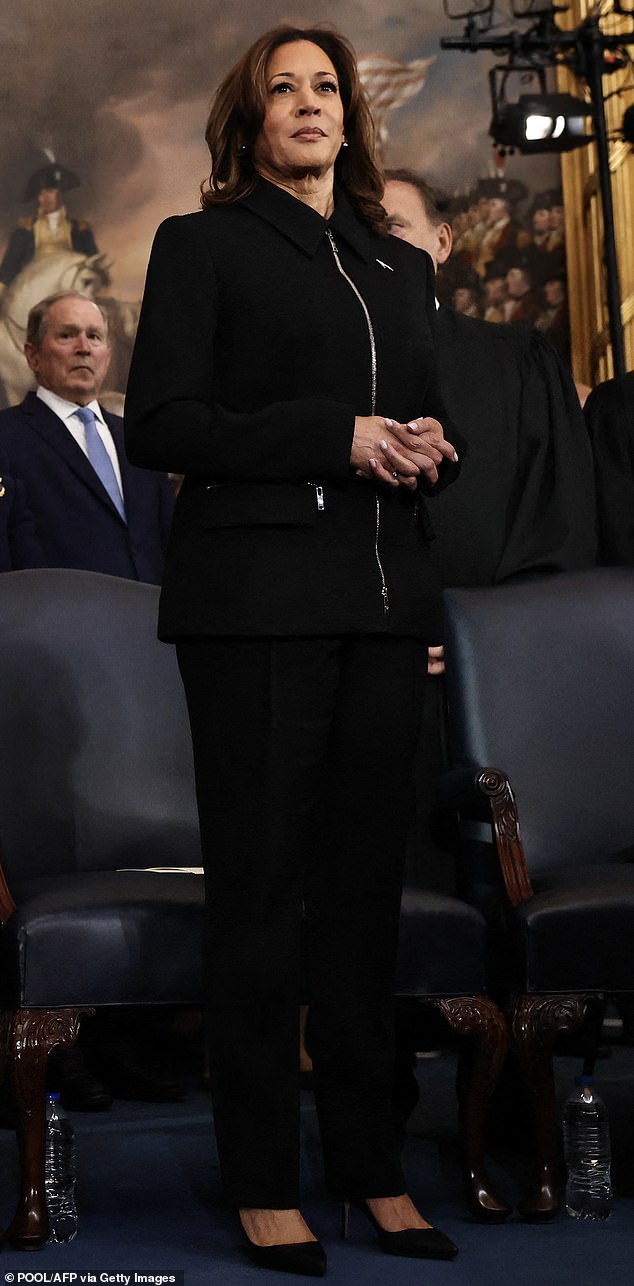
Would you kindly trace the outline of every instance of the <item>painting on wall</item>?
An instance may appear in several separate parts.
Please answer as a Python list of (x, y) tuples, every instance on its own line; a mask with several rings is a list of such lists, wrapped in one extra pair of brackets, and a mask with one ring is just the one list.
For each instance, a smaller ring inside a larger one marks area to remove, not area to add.
[(167, 0), (93, 0), (89, 7), (71, 0), (4, 0), (0, 16), (3, 80), (0, 122), (0, 309), (0, 397), (5, 405), (20, 399), (30, 384), (21, 350), (28, 307), (51, 291), (71, 285), (98, 294), (110, 313), (115, 353), (110, 379), (114, 410), (123, 395), (149, 249), (156, 226), (165, 216), (197, 209), (200, 185), (209, 172), (203, 130), (215, 86), (256, 34), (282, 21), (301, 26), (332, 22), (354, 43), (376, 115), (385, 166), (413, 168), (444, 190), (457, 244), (438, 288), (451, 305), (502, 322), (524, 317), (566, 338), (561, 203), (557, 157), (496, 156), (489, 137), (488, 57), (440, 50), (441, 36), (456, 33), (439, 0), (414, 3), (409, 0), (350, 0), (343, 10), (338, 2), (263, 0), (256, 6), (237, 0), (230, 8), (218, 0), (191, 0), (185, 8)]

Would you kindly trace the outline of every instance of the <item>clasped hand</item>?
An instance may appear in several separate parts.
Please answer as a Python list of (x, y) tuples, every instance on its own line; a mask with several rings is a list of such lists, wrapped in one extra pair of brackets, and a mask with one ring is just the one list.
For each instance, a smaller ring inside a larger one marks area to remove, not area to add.
[(452, 444), (445, 440), (442, 425), (432, 417), (421, 417), (402, 424), (391, 419), (378, 416), (356, 416), (351, 453), (351, 464), (358, 476), (377, 479), (393, 487), (403, 486), (411, 490), (416, 489), (419, 476), (423, 474), (432, 486), (438, 480), (438, 466), (444, 458), (457, 462), (458, 456)]

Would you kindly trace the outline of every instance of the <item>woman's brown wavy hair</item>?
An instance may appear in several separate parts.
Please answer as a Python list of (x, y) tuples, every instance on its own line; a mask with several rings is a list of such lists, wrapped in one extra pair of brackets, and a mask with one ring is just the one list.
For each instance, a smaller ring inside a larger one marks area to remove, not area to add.
[(360, 217), (376, 231), (387, 234), (387, 219), (382, 205), (383, 179), (375, 157), (375, 128), (369, 105), (359, 78), (355, 53), (350, 42), (332, 27), (299, 28), (289, 25), (280, 25), (261, 35), (230, 70), (217, 90), (208, 119), (205, 135), (212, 161), (211, 177), (201, 187), (202, 208), (235, 202), (252, 191), (258, 178), (252, 160), (252, 150), (264, 119), (267, 99), (266, 70), (273, 51), (281, 45), (302, 41), (313, 42), (326, 53), (336, 70), (343, 107), (345, 136), (348, 146), (342, 147), (335, 162), (335, 179), (344, 189)]

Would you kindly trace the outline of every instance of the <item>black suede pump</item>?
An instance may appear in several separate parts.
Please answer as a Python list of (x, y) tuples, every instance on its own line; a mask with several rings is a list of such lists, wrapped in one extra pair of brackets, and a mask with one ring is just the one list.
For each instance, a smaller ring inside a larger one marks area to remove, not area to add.
[(326, 1254), (319, 1241), (310, 1241), (298, 1243), (289, 1243), (260, 1246), (252, 1242), (245, 1233), (246, 1249), (251, 1261), (258, 1266), (279, 1272), (286, 1272), (316, 1277), (325, 1275), (327, 1265)]
[[(365, 1202), (359, 1202), (359, 1206), (364, 1212), (376, 1230), (379, 1248), (384, 1252), (395, 1256), (428, 1259), (451, 1260), (458, 1254), (458, 1248), (448, 1237), (435, 1227), (407, 1229), (391, 1232), (382, 1228)], [(350, 1202), (344, 1202), (342, 1216), (342, 1237), (347, 1238), (349, 1234)]]

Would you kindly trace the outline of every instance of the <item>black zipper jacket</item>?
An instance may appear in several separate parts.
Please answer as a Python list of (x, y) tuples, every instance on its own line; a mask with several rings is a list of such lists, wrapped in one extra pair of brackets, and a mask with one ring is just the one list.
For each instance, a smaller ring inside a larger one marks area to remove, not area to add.
[[(305, 204), (262, 179), (251, 196), (235, 204), (169, 219), (159, 227), (152, 250), (126, 399), (126, 446), (133, 464), (185, 474), (169, 541), (158, 631), (165, 640), (194, 635), (284, 636), (392, 633), (433, 640), (439, 637), (439, 597), (428, 549), (429, 528), (421, 496), (356, 477), (349, 462), (355, 415), (381, 414), (402, 421), (426, 414), (447, 422), (437, 384), (432, 335), (435, 314), (433, 269), (429, 256), (394, 238), (379, 237), (357, 218), (343, 192), (337, 190), (335, 214), (328, 222)], [(458, 467), (443, 462), (438, 488), (454, 477)]]

